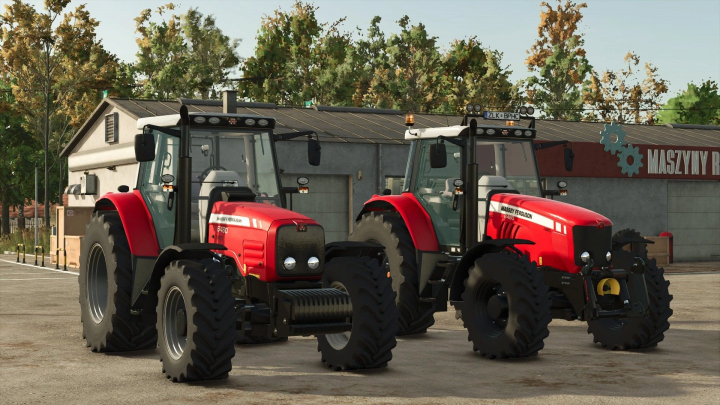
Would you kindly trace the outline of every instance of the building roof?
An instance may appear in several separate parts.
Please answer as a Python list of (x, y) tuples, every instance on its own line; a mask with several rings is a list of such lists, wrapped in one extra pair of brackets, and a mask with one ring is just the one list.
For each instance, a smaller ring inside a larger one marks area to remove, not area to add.
[[(399, 110), (346, 107), (314, 106), (307, 108), (280, 106), (270, 103), (237, 102), (237, 113), (274, 117), (276, 121), (275, 133), (293, 132), (300, 130), (316, 130), (322, 141), (356, 143), (405, 144), (405, 113)], [(189, 112), (222, 112), (222, 101), (185, 99), (171, 100), (152, 100), (105, 98), (64, 149), (61, 156), (67, 156), (74, 148), (93, 124), (100, 117), (107, 106), (111, 105), (136, 119), (161, 115), (177, 114), (182, 104), (188, 105)], [(636, 144), (720, 147), (720, 127), (673, 124), (651, 126), (626, 124), (622, 127), (626, 134), (625, 141)], [(543, 141), (566, 140), (573, 142), (600, 142), (600, 133), (604, 127), (604, 123), (572, 122), (544, 120), (536, 120), (537, 140)], [(462, 116), (415, 114), (415, 128), (442, 127), (461, 124)]]

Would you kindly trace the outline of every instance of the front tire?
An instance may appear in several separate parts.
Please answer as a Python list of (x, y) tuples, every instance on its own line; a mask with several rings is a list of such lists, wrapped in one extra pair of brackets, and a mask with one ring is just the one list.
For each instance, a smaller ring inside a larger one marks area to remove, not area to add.
[(154, 311), (137, 315), (131, 314), (131, 301), (133, 285), (132, 261), (128, 242), (119, 213), (112, 211), (94, 213), (87, 226), (81, 249), (79, 283), (79, 298), (84, 339), (93, 352), (119, 352), (154, 348), (157, 340)]
[(507, 252), (487, 253), (476, 260), (465, 282), (465, 289), (462, 295), (462, 319), (468, 332), (468, 340), (473, 342), (473, 350), (490, 359), (523, 357), (535, 355), (544, 347), (544, 340), (549, 334), (548, 326), (551, 320), (549, 290), (535, 264), (529, 261), (528, 257)]
[[(654, 347), (664, 339), (664, 332), (670, 328), (669, 319), (673, 312), (669, 305), (673, 297), (669, 292), (670, 282), (664, 279), (664, 269), (657, 266), (655, 259), (648, 259), (647, 250), (644, 243), (630, 244), (631, 251), (619, 250), (612, 251), (614, 267), (625, 269), (631, 269), (635, 257), (639, 257), (646, 263), (644, 277), (648, 293), (649, 303), (649, 316), (642, 318), (614, 319), (599, 319), (588, 322), (588, 333), (593, 334), (594, 342), (600, 344), (604, 348), (615, 350), (642, 349)], [(638, 238), (642, 237), (638, 232), (631, 229), (620, 230), (612, 239), (625, 236)]]
[(396, 303), (398, 310), (399, 335), (406, 335), (424, 333), (434, 324), (434, 304), (420, 303), (419, 284), (420, 276), (416, 258), (416, 249), (408, 229), (401, 216), (395, 213), (385, 212), (370, 212), (363, 215), (361, 220), (356, 223), (355, 228), (349, 239), (353, 241), (378, 243), (384, 247), (385, 261), (392, 278), (392, 288), (397, 294)]
[(200, 381), (227, 378), (232, 366), (231, 361), (235, 354), (234, 342), (236, 338), (234, 300), (231, 290), (231, 285), (222, 266), (210, 258), (198, 261), (190, 260), (179, 260), (171, 262), (161, 280), (158, 296), (157, 317), (158, 343), (165, 376), (175, 382)]
[(326, 263), (323, 281), (324, 286), (336, 288), (349, 293), (352, 304), (352, 328), (350, 332), (326, 335), (318, 335), (318, 349), (321, 353), (323, 364), (337, 371), (384, 367), (392, 358), (392, 350), (396, 345), (396, 335), (398, 330), (397, 315), (397, 308), (395, 304), (395, 293), (385, 270), (376, 259), (344, 257), (336, 257)]

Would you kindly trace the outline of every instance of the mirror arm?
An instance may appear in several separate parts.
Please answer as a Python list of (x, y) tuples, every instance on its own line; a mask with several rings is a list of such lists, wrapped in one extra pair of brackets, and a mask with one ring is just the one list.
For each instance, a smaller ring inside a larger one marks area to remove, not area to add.
[(569, 144), (572, 148), (572, 145), (570, 141), (564, 140), (566, 141), (558, 141), (548, 142), (538, 143), (534, 143), (533, 146), (535, 150), (540, 150), (550, 148), (555, 146)]
[(466, 144), (464, 140), (460, 139), (447, 137), (441, 135), (436, 138), (440, 140), (446, 141), (459, 147), (464, 148), (466, 147)]
[(281, 188), (281, 192), (287, 194), (292, 194), (299, 193), (299, 188), (297, 187), (288, 187), (284, 186), (282, 187)]
[(154, 130), (160, 132), (164, 133), (171, 136), (179, 138), (181, 137), (181, 133), (180, 130), (172, 129), (173, 128), (162, 127), (150, 124), (146, 124), (143, 128), (143, 133), (146, 133), (146, 129)]
[(289, 133), (279, 134), (273, 134), (273, 137), (275, 141), (285, 141), (304, 136), (312, 137), (310, 136), (318, 134), (314, 131), (309, 130), (307, 131), (301, 131)]

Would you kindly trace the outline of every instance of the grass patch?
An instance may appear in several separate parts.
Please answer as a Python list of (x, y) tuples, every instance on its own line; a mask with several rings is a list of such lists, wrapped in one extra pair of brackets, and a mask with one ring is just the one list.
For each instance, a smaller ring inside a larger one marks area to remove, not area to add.
[[(26, 255), (34, 255), (34, 228), (26, 228), (26, 229), (9, 234), (0, 236), (0, 252), (9, 251), (15, 253), (18, 244), (24, 244), (25, 246)], [(44, 247), (46, 255), (50, 253), (50, 239), (51, 233), (50, 228), (44, 227), (38, 229), (38, 245)]]

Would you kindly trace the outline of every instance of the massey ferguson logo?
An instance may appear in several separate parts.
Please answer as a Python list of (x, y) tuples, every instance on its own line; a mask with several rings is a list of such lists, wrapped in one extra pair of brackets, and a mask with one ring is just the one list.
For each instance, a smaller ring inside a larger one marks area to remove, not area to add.
[(519, 216), (528, 219), (532, 219), (532, 214), (528, 212), (511, 207), (510, 206), (502, 205), (500, 209), (503, 213), (508, 214), (506, 215)]
[(307, 224), (301, 223), (296, 223), (296, 226), (297, 232), (306, 232), (307, 230)]
[(602, 229), (606, 226), (605, 225), (604, 221), (600, 220), (596, 220), (597, 222), (597, 227), (598, 229)]

